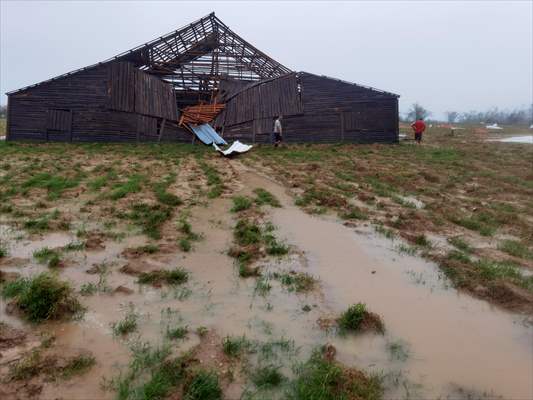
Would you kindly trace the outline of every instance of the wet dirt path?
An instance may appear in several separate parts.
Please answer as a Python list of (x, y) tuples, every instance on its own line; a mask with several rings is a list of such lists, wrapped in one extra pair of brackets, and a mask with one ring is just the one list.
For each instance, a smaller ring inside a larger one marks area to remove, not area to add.
[[(267, 188), (280, 199), (284, 207), (272, 211), (272, 221), (278, 228), (279, 235), (305, 252), (311, 273), (319, 278), (322, 283), (327, 307), (339, 314), (352, 303), (365, 302), (371, 310), (381, 315), (387, 330), (385, 336), (371, 335), (344, 338), (334, 337), (329, 338), (338, 349), (338, 358), (347, 364), (387, 373), (393, 382), (389, 387), (386, 397), (393, 398), (409, 396), (416, 398), (459, 397), (454, 390), (461, 388), (472, 394), (484, 393), (489, 396), (502, 396), (508, 399), (533, 399), (533, 329), (523, 316), (510, 314), (448, 287), (439, 274), (436, 266), (417, 257), (400, 254), (394, 250), (392, 241), (376, 235), (369, 226), (356, 232), (331, 218), (310, 216), (298, 209), (282, 187), (255, 173), (248, 172), (242, 167), (245, 185)], [(404, 361), (392, 360), (386, 344), (399, 341), (403, 343), (410, 356)]]

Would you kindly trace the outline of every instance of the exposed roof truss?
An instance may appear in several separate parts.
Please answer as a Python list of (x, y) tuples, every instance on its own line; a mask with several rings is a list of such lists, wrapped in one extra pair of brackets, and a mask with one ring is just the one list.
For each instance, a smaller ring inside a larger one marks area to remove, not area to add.
[(212, 13), (184, 27), (143, 45), (117, 56), (114, 60), (128, 61), (133, 62), (135, 66), (149, 73), (157, 75), (173, 84), (177, 90), (189, 90), (208, 91), (217, 88), (220, 77), (242, 80), (254, 81), (278, 76), (291, 72), (288, 68), (269, 57), (233, 32)]

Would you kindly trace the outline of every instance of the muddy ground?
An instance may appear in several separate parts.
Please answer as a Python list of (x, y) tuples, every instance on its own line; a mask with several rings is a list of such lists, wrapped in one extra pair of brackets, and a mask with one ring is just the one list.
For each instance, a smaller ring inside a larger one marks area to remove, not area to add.
[[(0, 268), (3, 297), (0, 306), (0, 394), (2, 398), (80, 399), (139, 398), (205, 399), (338, 398), (356, 399), (439, 398), (532, 398), (533, 232), (533, 145), (489, 142), (467, 129), (453, 136), (434, 128), (422, 147), (406, 142), (399, 145), (294, 145), (273, 149), (265, 145), (231, 161), (217, 156), (208, 148), (184, 145), (124, 145), (0, 144)], [(69, 285), (70, 300), (40, 320), (16, 286), (44, 272)], [(344, 311), (356, 303), (366, 310), (361, 319)]]

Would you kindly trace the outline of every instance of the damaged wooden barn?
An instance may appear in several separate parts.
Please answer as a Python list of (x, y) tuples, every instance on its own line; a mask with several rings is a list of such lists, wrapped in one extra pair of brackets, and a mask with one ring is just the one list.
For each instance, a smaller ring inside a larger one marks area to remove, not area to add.
[(245, 41), (211, 13), (195, 22), (105, 61), (8, 93), (7, 140), (30, 140), (80, 142), (138, 142), (165, 141), (194, 142), (193, 126), (209, 122), (224, 139), (253, 143), (269, 141), (275, 116), (283, 115), (284, 140), (288, 142), (398, 142), (398, 95), (368, 87), (309, 73), (292, 71)]

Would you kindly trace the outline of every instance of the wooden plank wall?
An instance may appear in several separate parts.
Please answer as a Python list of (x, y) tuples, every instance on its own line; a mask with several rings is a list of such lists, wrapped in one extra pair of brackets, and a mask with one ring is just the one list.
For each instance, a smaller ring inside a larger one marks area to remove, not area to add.
[(143, 72), (139, 70), (135, 70), (135, 112), (141, 114), (164, 118), (168, 120), (178, 120), (176, 100), (172, 86), (156, 77)]
[[(8, 140), (50, 140), (94, 142), (112, 142), (135, 141), (139, 138), (138, 113), (128, 111), (135, 107), (133, 92), (127, 83), (131, 81), (132, 71), (126, 62), (119, 68), (112, 63), (99, 66), (48, 82), (8, 96), (9, 132)], [(158, 84), (141, 82), (145, 86), (168, 96), (153, 107), (156, 113), (170, 116), (170, 104), (172, 95), (173, 113), (177, 121), (177, 112), (172, 89), (168, 90), (169, 85), (158, 80)], [(49, 132), (49, 112), (55, 109), (71, 112), (71, 135)], [(167, 119), (162, 141), (177, 141), (190, 142), (192, 135)], [(142, 140), (158, 140), (158, 133), (154, 134), (154, 123), (144, 121), (139, 125), (147, 129), (146, 136), (143, 132)], [(124, 87), (121, 96), (110, 96), (111, 91)], [(113, 74), (117, 75), (117, 81), (109, 81)], [(169, 105), (165, 111), (163, 103)], [(153, 117), (157, 125), (158, 119)], [(115, 108), (110, 110), (111, 104)]]
[(283, 77), (263, 83), (256, 84), (240, 92), (227, 103), (224, 112), (219, 115), (215, 121), (215, 126), (229, 126), (257, 119), (272, 118), (281, 114), (286, 115), (294, 115), (303, 113), (303, 106), (298, 91), (298, 82), (295, 74), (290, 74)]
[[(360, 143), (383, 142), (398, 142), (398, 135), (397, 96), (329, 78), (317, 76), (311, 74), (301, 73), (299, 77), (303, 114), (297, 115), (285, 115), (283, 120), (284, 140), (288, 142), (311, 142), (326, 143), (347, 141)], [(256, 118), (251, 121), (244, 121), (232, 124), (228, 122), (228, 115), (224, 126), (224, 138), (231, 140), (237, 138), (242, 141), (249, 142), (270, 142), (270, 134), (272, 130), (273, 118), (264, 119)], [(245, 101), (249, 104), (254, 104), (247, 94), (240, 100), (240, 93), (226, 104), (226, 109), (231, 108)], [(269, 82), (263, 86), (272, 86), (271, 98), (283, 98), (284, 93)], [(245, 108), (244, 115), (249, 116), (249, 110)], [(254, 111), (254, 115), (260, 114)]]
[[(36, 86), (9, 96), (10, 118), (10, 140), (46, 140), (48, 109), (58, 109), (73, 110), (73, 133), (75, 133), (76, 126), (76, 114), (86, 110), (105, 110), (107, 100), (107, 67), (103, 65)], [(93, 127), (100, 126), (100, 121), (89, 120), (85, 127), (89, 130)]]
[(227, 99), (251, 83), (251, 81), (238, 80), (234, 79), (221, 79), (219, 83), (217, 97), (217, 103), (225, 103)]
[(114, 110), (132, 112), (145, 115), (153, 116), (170, 120), (177, 120), (177, 110), (176, 101), (173, 88), (169, 83), (163, 81), (158, 78), (135, 68), (132, 63), (124, 62), (116, 62), (109, 65), (108, 79), (109, 95), (109, 108)]
[(132, 63), (116, 62), (118, 63), (111, 63), (108, 67), (108, 83), (109, 109), (130, 112), (135, 112), (135, 69)]

